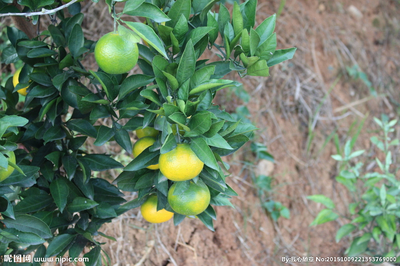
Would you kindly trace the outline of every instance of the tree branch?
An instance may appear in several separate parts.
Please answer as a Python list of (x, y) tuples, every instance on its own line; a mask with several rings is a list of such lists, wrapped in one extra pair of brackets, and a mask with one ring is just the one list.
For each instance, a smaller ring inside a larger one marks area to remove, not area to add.
[(66, 4), (61, 6), (54, 9), (48, 10), (43, 8), (41, 11), (36, 12), (18, 13), (6, 13), (0, 14), (0, 17), (13, 16), (23, 16), (27, 17), (39, 15), (39, 16), (41, 15), (52, 14), (65, 8), (77, 2), (77, 0), (72, 0), (72, 1)]

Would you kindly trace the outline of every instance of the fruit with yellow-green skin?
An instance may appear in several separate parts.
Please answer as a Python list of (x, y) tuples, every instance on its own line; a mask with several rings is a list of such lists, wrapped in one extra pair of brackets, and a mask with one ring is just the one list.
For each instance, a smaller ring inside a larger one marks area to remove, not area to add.
[(147, 221), (151, 223), (160, 223), (165, 222), (169, 220), (173, 217), (174, 213), (168, 211), (164, 209), (157, 211), (157, 197), (156, 195), (151, 195), (142, 205), (141, 207), (141, 211), (143, 218)]
[(138, 60), (139, 51), (136, 43), (132, 41), (131, 37), (128, 35), (122, 35), (117, 32), (110, 32), (101, 37), (96, 44), (94, 53), (96, 62), (103, 71), (110, 74), (122, 74), (127, 72), (131, 70), (136, 64)]
[[(132, 152), (135, 158), (145, 150), (145, 149), (154, 144), (155, 140), (155, 138), (151, 137), (146, 137), (139, 139), (133, 146), (133, 150)], [(159, 164), (155, 164), (157, 165), (151, 165), (147, 167), (147, 168), (151, 170), (155, 170), (159, 169)]]
[(184, 191), (178, 195), (173, 195), (176, 187), (177, 183), (173, 184), (169, 189), (167, 198), (169, 204), (174, 211), (180, 214), (190, 216), (194, 216), (199, 214), (206, 210), (210, 202), (211, 197), (210, 192), (207, 186), (201, 180), (197, 184), (192, 181), (190, 181), (189, 187)]
[[(20, 83), (19, 80), (19, 76), (22, 69), (23, 68), (20, 68), (16, 70), (13, 77), (13, 82), (14, 88)], [(26, 87), (18, 90), (17, 92), (22, 95), (25, 96), (27, 95), (27, 89), (29, 86)]]
[[(0, 182), (4, 181), (6, 179), (11, 175), (14, 170), (14, 168), (9, 164), (7, 168), (6, 169), (1, 167), (0, 168)], [(16, 158), (14, 152), (10, 151), (4, 154), (8, 156), (8, 160), (15, 164), (16, 162)]]
[(204, 164), (191, 149), (189, 144), (178, 144), (176, 148), (164, 154), (161, 154), (159, 158), (159, 164), (160, 170), (165, 177), (170, 180), (175, 181), (182, 181), (189, 180), (199, 175), (203, 168)]
[(136, 134), (139, 139), (145, 137), (149, 136), (154, 138), (158, 136), (159, 132), (160, 131), (158, 131), (152, 127), (144, 127), (146, 128), (138, 129), (136, 130)]

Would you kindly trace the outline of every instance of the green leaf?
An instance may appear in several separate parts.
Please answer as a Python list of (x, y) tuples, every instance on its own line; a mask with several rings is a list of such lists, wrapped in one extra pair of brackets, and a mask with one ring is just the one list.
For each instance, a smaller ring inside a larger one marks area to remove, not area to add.
[(212, 231), (216, 231), (215, 230), (213, 226), (213, 221), (212, 217), (208, 215), (206, 211), (205, 211), (201, 213), (196, 216), (203, 222), (206, 227)]
[(368, 242), (363, 242), (362, 244), (358, 245), (358, 240), (359, 242), (360, 237), (355, 237), (352, 242), (350, 247), (346, 250), (345, 254), (346, 254), (350, 257), (356, 256), (361, 254), (366, 251), (368, 246)]
[(158, 159), (159, 153), (157, 152), (150, 152), (148, 147), (146, 149), (130, 162), (124, 169), (124, 171), (136, 171), (144, 168), (150, 165), (156, 164), (158, 163)]
[(234, 32), (234, 36), (238, 36), (242, 32), (243, 28), (243, 23), (244, 25), (243, 19), (242, 12), (241, 14), (240, 8), (237, 2), (234, 2), (232, 17), (234, 18), (232, 20)]
[(261, 59), (268, 60), (273, 56), (273, 54), (275, 51), (277, 44), (276, 34), (274, 33), (266, 40), (258, 46), (256, 51), (255, 55), (261, 58)]
[(222, 3), (221, 3), (219, 7), (218, 21), (219, 31), (220, 32), (222, 37), (224, 37), (224, 31), (225, 25), (227, 25), (230, 21), (230, 14), (226, 6)]
[(190, 181), (182, 181), (180, 182), (175, 182), (176, 184), (173, 194), (175, 196), (181, 195), (183, 193), (190, 187)]
[(44, 144), (48, 143), (47, 142), (56, 140), (65, 138), (66, 136), (66, 134), (62, 126), (53, 126), (55, 127), (51, 127), (44, 133), (43, 138), (43, 139), (45, 142)]
[(247, 75), (252, 76), (257, 76), (268, 77), (269, 75), (269, 68), (267, 64), (266, 60), (260, 60), (248, 67), (247, 71)]
[(190, 31), (189, 35), (188, 40), (191, 40), (194, 47), (204, 36), (205, 36), (209, 33), (215, 29), (212, 27), (198, 27), (191, 31)]
[(382, 184), (379, 195), (380, 195), (381, 205), (384, 206), (386, 202), (386, 188), (384, 184)]
[(95, 138), (97, 135), (97, 131), (89, 121), (81, 119), (76, 119), (78, 120), (71, 120), (67, 122), (67, 127), (72, 130), (76, 131), (88, 136)]
[(318, 203), (322, 203), (324, 205), (328, 208), (330, 209), (334, 209), (335, 207), (335, 205), (331, 199), (323, 195), (312, 195), (307, 197), (308, 199)]
[(179, 225), (186, 217), (185, 215), (181, 215), (181, 214), (174, 213), (173, 219), (174, 223), (175, 226)]
[(207, 15), (207, 27), (210, 27), (214, 29), (208, 33), (209, 35), (209, 43), (213, 44), (217, 38), (218, 36), (218, 23), (215, 17), (215, 14), (211, 12), (208, 12)]
[(125, 13), (135, 10), (145, 2), (145, 0), (130, 0), (126, 1), (123, 11), (123, 13)]
[(50, 191), (55, 203), (59, 209), (61, 213), (62, 213), (67, 203), (68, 193), (69, 195), (69, 190), (64, 188), (68, 187), (67, 186), (65, 180), (62, 178), (58, 178), (50, 184)]
[(47, 48), (35, 48), (37, 49), (33, 49), (28, 52), (27, 55), (28, 58), (39, 58), (48, 57), (54, 55), (58, 54), (57, 53), (56, 51), (51, 50)]
[(89, 154), (87, 155), (78, 159), (81, 161), (83, 161), (88, 164), (91, 170), (96, 171), (103, 171), (111, 169), (120, 168), (124, 167), (123, 166), (122, 164), (113, 159), (107, 155), (99, 154)]
[(57, 255), (60, 253), (70, 245), (74, 240), (76, 236), (74, 235), (66, 234), (62, 234), (53, 238), (53, 240), (52, 240), (47, 248), (46, 255), (46, 257), (52, 257)]
[(165, 51), (163, 42), (162, 41), (156, 34), (152, 28), (142, 23), (136, 22), (132, 22), (124, 21), (128, 27), (129, 27), (138, 35), (162, 55), (166, 58), (168, 59), (168, 57)]
[(112, 128), (109, 128), (105, 126), (100, 126), (98, 131), (96, 140), (94, 143), (94, 145), (98, 146), (102, 146), (103, 145), (114, 136), (115, 132)]
[(273, 55), (271, 59), (268, 60), (267, 64), (270, 68), (272, 66), (280, 63), (287, 60), (292, 59), (297, 49), (298, 48), (290, 48), (288, 49), (276, 50)]
[(141, 96), (157, 104), (157, 105), (162, 106), (162, 103), (160, 102), (158, 94), (151, 89), (145, 89), (140, 92), (140, 94)]
[(313, 222), (310, 224), (311, 226), (316, 225), (322, 224), (328, 222), (335, 220), (339, 217), (336, 213), (329, 209), (323, 209), (323, 210), (319, 212), (319, 213)]
[(217, 134), (216, 134), (209, 138), (205, 138), (207, 145), (214, 147), (231, 150), (233, 149), (229, 144), (221, 135)]
[(274, 14), (266, 19), (256, 28), (256, 32), (259, 34), (260, 38), (260, 43), (262, 43), (270, 37), (270, 35), (272, 35), (275, 29), (276, 21), (276, 14)]
[(52, 38), (54, 42), (57, 46), (65, 46), (66, 41), (64, 36), (60, 29), (55, 26), (51, 24), (48, 27), (48, 29)]
[(114, 137), (117, 143), (130, 154), (132, 154), (132, 145), (131, 141), (130, 136), (127, 130), (123, 129), (122, 129), (115, 131), (115, 135)]
[(171, 89), (175, 91), (176, 90), (179, 88), (179, 83), (177, 79), (172, 75), (167, 72), (163, 71), (164, 76), (167, 78), (169, 86), (171, 87)]
[(177, 0), (172, 6), (168, 13), (168, 15), (171, 20), (166, 23), (167, 26), (174, 28), (176, 24), (181, 16), (182, 15), (187, 19), (185, 20), (189, 20), (190, 15), (191, 11), (191, 0)]
[(257, 0), (249, 0), (247, 1), (241, 5), (241, 10), (243, 14), (244, 12), (244, 28), (249, 30), (253, 28), (255, 24), (256, 13), (257, 7)]
[(176, 78), (179, 83), (179, 85), (181, 85), (187, 80), (192, 77), (195, 72), (196, 62), (196, 57), (194, 48), (192, 40), (189, 40), (186, 46), (179, 63), (177, 71)]
[(212, 123), (211, 118), (211, 113), (206, 111), (204, 112), (199, 112), (192, 116), (189, 121), (188, 126), (191, 130), (187, 132), (186, 131), (184, 136), (187, 137), (193, 137), (201, 135), (208, 131), (210, 128)]
[(197, 156), (204, 164), (213, 169), (217, 171), (221, 170), (217, 162), (213, 153), (210, 148), (207, 144), (205, 140), (202, 138), (192, 138), (191, 141), (190, 146)]
[(207, 65), (197, 70), (190, 79), (190, 88), (194, 88), (205, 82), (209, 81), (215, 70), (215, 66), (213, 65)]
[(40, 219), (30, 215), (26, 214), (17, 214), (15, 215), (15, 219), (16, 220), (5, 217), (2, 221), (6, 226), (8, 228), (13, 228), (20, 231), (33, 233), (45, 239), (52, 237), (52, 234), (50, 229), (47, 224)]
[(101, 256), (101, 248), (100, 246), (96, 246), (82, 257), (87, 258), (87, 262), (85, 262), (85, 266), (97, 266), (102, 265)]
[(146, 198), (137, 198), (135, 199), (130, 201), (124, 204), (119, 207), (119, 210), (123, 210), (125, 211), (136, 208), (142, 205), (146, 200)]
[(83, 53), (88, 50), (84, 47), (84, 37), (82, 29), (80, 25), (79, 24), (75, 24), (73, 28), (69, 37), (68, 44), (69, 49), (73, 57), (76, 58), (83, 54)]
[[(379, 243), (381, 242), (380, 237), (382, 236), (382, 232), (380, 228), (377, 226), (375, 226), (372, 231), (372, 235), (376, 242)], [(396, 242), (398, 247), (400, 247), (399, 243), (400, 239), (399, 237), (400, 235), (396, 235)]]
[(53, 203), (53, 201), (51, 197), (47, 194), (33, 194), (35, 195), (30, 195), (25, 198), (21, 201), (15, 206), (14, 207), (14, 211), (20, 213), (28, 213), (38, 211), (48, 206)]
[(260, 43), (260, 37), (258, 33), (255, 30), (251, 29), (250, 32), (250, 56), (254, 56), (256, 52), (256, 50)]
[(335, 239), (337, 244), (344, 236), (345, 236), (349, 234), (356, 229), (356, 228), (357, 227), (352, 224), (345, 224), (337, 231)]
[(217, 196), (212, 198), (210, 202), (212, 204), (216, 206), (229, 206), (233, 208), (234, 208), (233, 204), (230, 201), (230, 197), (223, 194), (218, 194)]
[(177, 144), (176, 139), (174, 134), (169, 134), (167, 138), (163, 144), (160, 150), (160, 154), (164, 154), (176, 148)]
[[(15, 242), (25, 244), (34, 245), (38, 245), (44, 243), (45, 241), (44, 239), (33, 233), (23, 232), (17, 230), (15, 229), (7, 228), (2, 231), (2, 232), (6, 232), (9, 233), (14, 236), (17, 236)], [(1, 232), (0, 234), (1, 236)]]
[(95, 94), (91, 93), (82, 98), (82, 101), (93, 103), (102, 104), (109, 104), (109, 101), (103, 98), (98, 94)]
[(173, 29), (173, 33), (177, 40), (180, 42), (182, 41), (188, 31), (189, 31), (188, 22), (184, 15), (182, 14), (181, 14), (178, 21), (177, 22)]
[(369, 242), (371, 240), (372, 236), (372, 234), (370, 233), (366, 233), (358, 240), (357, 244), (359, 245), (365, 242)]
[(129, 5), (125, 5), (123, 13), (132, 16), (136, 16), (145, 17), (150, 19), (158, 23), (169, 21), (170, 19), (167, 15), (156, 6), (150, 3), (143, 2), (140, 6), (134, 9), (130, 8), (133, 6)]
[(147, 188), (152, 187), (154, 183), (154, 179), (156, 178), (155, 172), (154, 171), (150, 171), (145, 174), (141, 176), (140, 177), (138, 181), (136, 183), (134, 188), (137, 190)]
[(230, 80), (218, 79), (211, 79), (206, 82), (197, 86), (197, 87), (192, 89), (189, 94), (191, 95), (205, 91), (211, 89), (213, 89), (218, 88), (215, 90), (220, 90), (220, 89), (228, 87), (234, 84), (234, 82)]
[(117, 217), (116, 211), (115, 210), (110, 204), (103, 202), (102, 201), (95, 209), (95, 217), (102, 219), (113, 218)]
[(75, 212), (80, 212), (84, 210), (92, 209), (94, 207), (99, 205), (100, 204), (96, 202), (87, 198), (81, 197), (76, 197), (71, 203), (67, 205), (67, 210), (72, 213)]

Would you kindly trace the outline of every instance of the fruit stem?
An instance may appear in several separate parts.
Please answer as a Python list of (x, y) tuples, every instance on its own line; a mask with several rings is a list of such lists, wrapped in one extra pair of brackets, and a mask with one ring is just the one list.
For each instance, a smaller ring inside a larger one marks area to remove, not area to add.
[(118, 32), (117, 31), (116, 29), (117, 27), (116, 28), (117, 20), (116, 22), (117, 18), (116, 20), (115, 6), (116, 2), (114, 1), (112, 1), (112, 16), (114, 20), (114, 33)]
[(175, 124), (176, 128), (177, 136), (177, 142), (180, 143), (181, 143), (180, 135), (179, 128), (178, 124)]

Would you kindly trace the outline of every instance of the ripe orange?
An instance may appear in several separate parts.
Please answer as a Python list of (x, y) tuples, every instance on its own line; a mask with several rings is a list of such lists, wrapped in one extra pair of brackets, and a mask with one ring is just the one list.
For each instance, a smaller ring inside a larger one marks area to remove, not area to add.
[(195, 177), (202, 171), (204, 164), (197, 156), (190, 147), (189, 144), (178, 144), (176, 148), (167, 153), (160, 155), (159, 162), (160, 170), (165, 177), (173, 181), (183, 181), (191, 179)]
[(136, 130), (136, 134), (139, 139), (147, 136), (154, 137), (158, 137), (156, 136), (160, 133), (157, 130), (151, 127), (144, 127), (146, 128), (138, 129)]
[[(10, 176), (14, 170), (14, 169), (11, 165), (7, 165), (9, 166), (5, 169), (0, 167), (0, 182), (1, 182)], [(16, 161), (16, 158), (14, 152), (10, 151), (5, 154), (6, 155), (8, 156), (8, 160), (14, 163), (15, 165)]]
[[(133, 149), (133, 153), (134, 157), (136, 157), (141, 153), (148, 147), (152, 145), (155, 141), (155, 138), (151, 137), (145, 137), (140, 139), (134, 144)], [(157, 165), (151, 165), (147, 167), (148, 169), (155, 170), (159, 169), (159, 164), (155, 164)]]
[[(13, 82), (14, 88), (19, 84), (19, 76), (22, 68), (18, 68), (14, 74), (13, 78)], [(27, 89), (29, 86), (26, 87), (18, 90), (17, 92), (22, 95), (25, 96), (27, 95)]]
[(184, 215), (194, 216), (199, 214), (203, 212), (208, 206), (210, 202), (210, 192), (207, 186), (202, 182), (198, 182), (197, 184), (190, 180), (189, 188), (179, 195), (173, 195), (174, 191), (176, 187), (177, 183), (173, 184), (169, 190), (167, 198), (170, 205), (173, 210), (178, 213)]
[(101, 37), (98, 41), (95, 48), (95, 52), (94, 52), (96, 61), (101, 69), (107, 73), (112, 74), (122, 74), (127, 72), (131, 70), (136, 64), (138, 60), (138, 55), (139, 53), (137, 45), (128, 35), (122, 35), (118, 33), (110, 32)]
[(147, 221), (151, 223), (160, 223), (165, 222), (169, 220), (173, 217), (174, 213), (168, 211), (164, 209), (157, 211), (157, 197), (156, 195), (152, 195), (142, 204), (141, 209), (141, 211), (143, 218)]

